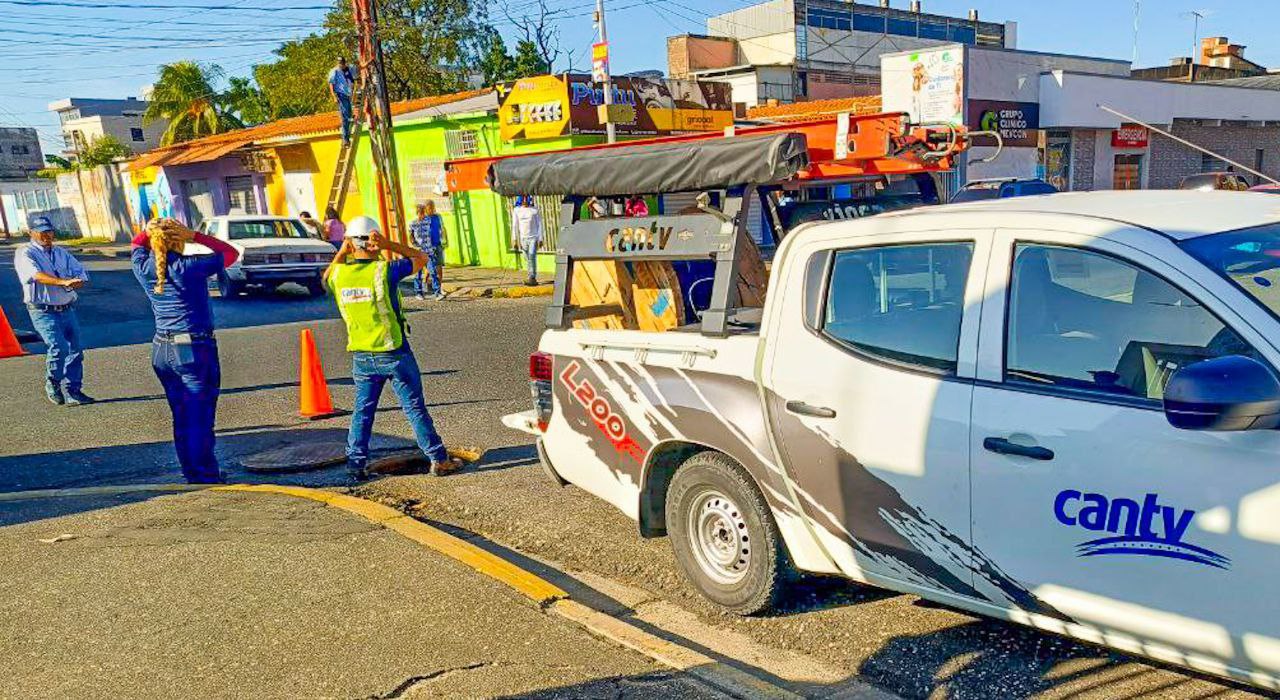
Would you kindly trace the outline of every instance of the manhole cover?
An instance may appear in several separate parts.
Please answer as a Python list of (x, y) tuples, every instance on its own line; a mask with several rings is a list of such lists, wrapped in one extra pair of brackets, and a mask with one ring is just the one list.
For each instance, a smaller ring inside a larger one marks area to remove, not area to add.
[(287, 445), (244, 457), (240, 460), (242, 465), (247, 471), (259, 473), (278, 473), (299, 472), (328, 467), (346, 462), (345, 444), (338, 442), (312, 443)]

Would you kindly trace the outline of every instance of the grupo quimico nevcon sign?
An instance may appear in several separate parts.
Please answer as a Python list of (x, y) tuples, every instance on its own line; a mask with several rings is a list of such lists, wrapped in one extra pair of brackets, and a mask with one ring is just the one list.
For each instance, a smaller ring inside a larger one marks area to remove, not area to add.
[(1039, 145), (1039, 103), (970, 99), (967, 105), (967, 125), (971, 130), (992, 131), (1000, 134), (1004, 147), (1033, 147)]

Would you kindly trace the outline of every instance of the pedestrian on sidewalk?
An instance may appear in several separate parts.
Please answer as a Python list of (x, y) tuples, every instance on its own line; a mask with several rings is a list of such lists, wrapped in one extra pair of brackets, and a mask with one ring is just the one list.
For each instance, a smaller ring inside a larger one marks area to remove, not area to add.
[(304, 225), (309, 233), (319, 239), (324, 239), (323, 225), (312, 216), (309, 211), (302, 211), (299, 215), (299, 219)]
[(535, 204), (533, 197), (529, 195), (521, 195), (517, 199), (513, 212), (513, 247), (523, 253), (528, 273), (526, 286), (537, 286), (537, 254), (543, 235), (541, 215)]
[[(440, 300), (444, 298), (442, 286), (443, 248), (446, 243), (446, 237), (442, 218), (435, 210), (434, 201), (428, 200), (416, 206), (417, 219), (410, 223), (410, 232), (416, 246), (428, 256), (425, 268), (417, 272), (414, 278), (414, 289), (418, 299), (425, 299), (424, 291), (429, 291), (435, 300)], [(424, 290), (423, 282), (424, 272), (428, 279), (428, 289)]]
[[(427, 409), (418, 362), (406, 340), (407, 329), (399, 292), (399, 283), (422, 269), (427, 263), (426, 253), (384, 237), (374, 219), (362, 216), (352, 220), (346, 230), (346, 239), (324, 275), (347, 328), (349, 352), (353, 353), (352, 375), (355, 385), (355, 398), (347, 446), (348, 465), (357, 480), (368, 479), (369, 445), (374, 419), (382, 390), (389, 380), (414, 433), (419, 447), (430, 461), (430, 474), (439, 476), (456, 472), (463, 463), (450, 457)], [(386, 259), (386, 253), (403, 256), (394, 260)]]
[[(187, 228), (174, 219), (160, 218), (150, 221), (145, 230), (134, 238), (131, 257), (133, 272), (150, 301), (155, 322), (155, 333), (152, 346), (152, 365), (165, 393), (172, 414), (174, 445), (184, 477), (191, 483), (220, 483), (224, 481), (214, 451), (216, 405), (220, 390), (220, 367), (207, 281), (235, 262), (239, 254), (230, 244)], [(213, 253), (184, 255), (188, 243), (196, 243), (211, 249)]]
[(341, 248), (343, 244), (345, 236), (345, 224), (340, 220), (338, 212), (333, 206), (326, 207), (325, 220), (323, 224), (324, 233), (324, 237), (334, 246), (335, 250)]
[(74, 306), (78, 298), (77, 291), (87, 283), (89, 278), (82, 264), (64, 248), (55, 244), (56, 232), (48, 217), (36, 216), (30, 222), (30, 243), (15, 251), (14, 266), (23, 290), (23, 298), (34, 327), (46, 345), (46, 395), (51, 402), (58, 405), (77, 405), (93, 403), (94, 399), (83, 393), (83, 350), (78, 319)]
[(644, 217), (649, 215), (649, 210), (647, 202), (642, 196), (636, 195), (632, 195), (626, 200), (625, 209), (625, 214), (629, 217)]
[(347, 63), (345, 57), (338, 57), (336, 66), (330, 72), (327, 79), (330, 92), (337, 104), (341, 120), (341, 139), (346, 144), (350, 139), (352, 119), (352, 107), (351, 102), (355, 80), (351, 70)]

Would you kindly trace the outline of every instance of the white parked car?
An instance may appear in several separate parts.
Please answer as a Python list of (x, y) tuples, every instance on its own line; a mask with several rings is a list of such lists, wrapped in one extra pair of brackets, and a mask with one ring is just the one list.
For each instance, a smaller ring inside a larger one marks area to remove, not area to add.
[(205, 220), (199, 227), (202, 232), (228, 242), (239, 250), (240, 258), (216, 279), (221, 297), (230, 298), (237, 296), (251, 286), (273, 289), (286, 282), (294, 282), (304, 287), (314, 296), (325, 292), (320, 277), (336, 252), (330, 244), (312, 236), (309, 230), (298, 218), (251, 215), (223, 215)]
[(1072, 193), (916, 209), (860, 219), (805, 225), (788, 234), (777, 251), (762, 317), (718, 337), (690, 328), (661, 333), (552, 327), (530, 363), (536, 410), (503, 420), (536, 435), (544, 469), (623, 510), (646, 536), (668, 535), (686, 577), (708, 598), (738, 613), (756, 612), (778, 600), (795, 570), (833, 574), (1268, 688), (1280, 690), (1280, 207), (1270, 195), (1232, 192), (1155, 191)]

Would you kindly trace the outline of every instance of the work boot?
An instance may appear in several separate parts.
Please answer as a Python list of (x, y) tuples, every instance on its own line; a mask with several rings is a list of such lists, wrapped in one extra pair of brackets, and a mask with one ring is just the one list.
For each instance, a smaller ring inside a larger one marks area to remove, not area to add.
[(433, 295), (433, 299), (437, 301), (441, 301), (445, 299), (445, 294), (441, 291), (437, 292)]
[(65, 392), (65, 403), (68, 405), (82, 405), (95, 403), (97, 400), (89, 396), (82, 392), (80, 388), (67, 388)]
[(451, 457), (441, 461), (432, 461), (429, 472), (433, 476), (444, 476), (455, 473), (463, 468), (465, 464), (462, 460)]
[(349, 476), (357, 483), (367, 481), (371, 478), (367, 468), (367, 461), (348, 460), (347, 465)]
[(66, 402), (61, 388), (56, 384), (51, 381), (46, 381), (46, 395), (49, 401), (56, 405), (64, 405)]
[(531, 277), (525, 282), (525, 286), (534, 287), (538, 286), (538, 282), (536, 278)]

